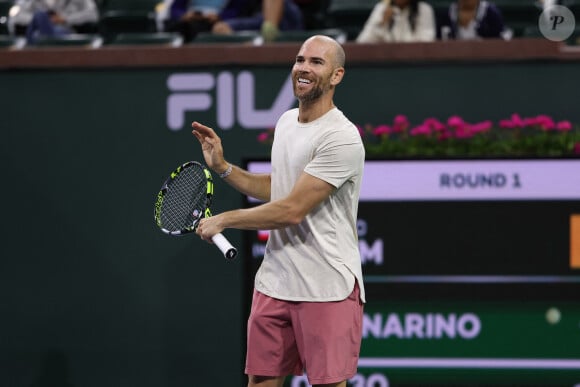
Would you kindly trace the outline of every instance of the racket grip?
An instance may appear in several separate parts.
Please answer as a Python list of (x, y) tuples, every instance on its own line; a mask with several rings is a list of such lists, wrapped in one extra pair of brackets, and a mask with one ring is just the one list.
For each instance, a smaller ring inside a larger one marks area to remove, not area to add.
[(233, 260), (237, 255), (237, 250), (225, 237), (222, 233), (218, 233), (211, 238), (213, 242), (221, 251), (226, 259)]

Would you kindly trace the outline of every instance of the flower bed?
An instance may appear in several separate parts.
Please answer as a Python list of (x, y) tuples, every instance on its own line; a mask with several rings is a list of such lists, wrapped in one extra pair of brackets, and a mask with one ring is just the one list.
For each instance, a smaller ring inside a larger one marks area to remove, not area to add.
[(358, 126), (367, 151), (367, 156), (406, 157), (487, 157), (580, 156), (580, 128), (567, 120), (557, 121), (546, 115), (540, 115), (533, 117), (521, 117), (516, 113), (509, 118), (494, 122), (490, 120), (475, 123), (471, 123), (458, 116), (449, 117), (445, 123), (435, 118), (428, 118), (418, 125), (414, 125), (403, 115), (396, 116), (390, 125), (385, 124), (376, 126), (368, 125)]

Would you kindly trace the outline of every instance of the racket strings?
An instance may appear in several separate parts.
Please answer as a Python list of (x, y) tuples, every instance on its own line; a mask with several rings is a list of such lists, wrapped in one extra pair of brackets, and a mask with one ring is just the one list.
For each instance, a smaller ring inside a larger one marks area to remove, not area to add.
[(204, 173), (201, 169), (191, 166), (184, 169), (173, 179), (169, 182), (161, 210), (161, 220), (163, 228), (172, 231), (184, 230), (195, 225), (198, 220), (203, 217), (203, 213), (207, 205), (207, 181)]

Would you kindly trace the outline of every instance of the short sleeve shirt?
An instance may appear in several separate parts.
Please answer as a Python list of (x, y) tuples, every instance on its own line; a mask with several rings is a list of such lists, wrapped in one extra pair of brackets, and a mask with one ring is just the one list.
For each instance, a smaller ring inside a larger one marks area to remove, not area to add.
[(256, 275), (255, 284), (256, 290), (275, 298), (293, 301), (338, 301), (347, 298), (353, 289), (356, 279), (361, 290), (361, 300), (365, 299), (356, 223), (359, 195), (363, 171), (365, 152), (358, 129), (336, 107), (317, 120), (304, 124), (298, 122), (298, 109), (293, 109), (282, 115), (276, 126), (272, 151), (271, 200), (281, 199), (289, 194), (301, 174), (306, 173), (329, 183), (335, 188), (330, 197), (315, 208), (298, 224), (271, 231), (263, 261)]

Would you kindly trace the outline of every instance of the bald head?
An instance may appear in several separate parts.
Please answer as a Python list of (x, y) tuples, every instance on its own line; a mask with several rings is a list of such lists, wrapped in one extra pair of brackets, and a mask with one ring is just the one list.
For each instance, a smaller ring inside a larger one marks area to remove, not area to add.
[(323, 35), (314, 35), (305, 41), (302, 46), (303, 48), (310, 44), (319, 44), (328, 49), (328, 52), (333, 63), (335, 68), (344, 67), (345, 63), (345, 58), (346, 56), (343, 47), (334, 39), (330, 37)]

